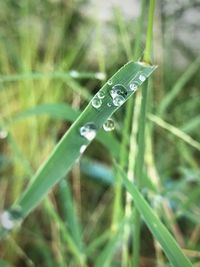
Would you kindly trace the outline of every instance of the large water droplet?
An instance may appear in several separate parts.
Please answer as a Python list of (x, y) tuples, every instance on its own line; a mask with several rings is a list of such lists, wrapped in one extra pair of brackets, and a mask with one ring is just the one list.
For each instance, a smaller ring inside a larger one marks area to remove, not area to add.
[(5, 229), (9, 231), (10, 230), (19, 225), (22, 220), (22, 213), (21, 208), (14, 208), (16, 209), (7, 210), (0, 214), (0, 225)]
[(87, 145), (82, 145), (80, 148), (80, 153), (83, 154), (87, 147)]
[(127, 93), (127, 92), (126, 88), (122, 85), (121, 84), (117, 84), (113, 86), (110, 92), (111, 97), (114, 98), (119, 95), (125, 97), (126, 97)]
[(106, 131), (110, 131), (114, 130), (115, 126), (114, 121), (113, 120), (109, 118), (103, 125), (103, 129)]
[(92, 100), (92, 106), (97, 109), (101, 107), (102, 103), (102, 100), (97, 97), (94, 97)]
[(105, 97), (105, 93), (103, 91), (99, 91), (97, 94), (97, 96), (98, 98), (103, 99)]
[(125, 98), (123, 96), (119, 95), (117, 95), (117, 96), (113, 98), (113, 104), (118, 107), (122, 105), (125, 101)]
[(95, 138), (97, 129), (94, 123), (90, 122), (88, 123), (87, 123), (83, 126), (80, 128), (80, 135), (87, 139), (88, 141), (92, 141)]

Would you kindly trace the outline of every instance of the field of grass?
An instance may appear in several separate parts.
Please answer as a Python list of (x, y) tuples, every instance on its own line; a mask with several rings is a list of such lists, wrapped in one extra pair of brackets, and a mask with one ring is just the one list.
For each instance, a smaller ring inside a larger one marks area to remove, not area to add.
[[(184, 43), (177, 39), (176, 28), (178, 24), (176, 16), (183, 17), (192, 10), (200, 8), (198, 1), (182, 1), (179, 6), (168, 1), (142, 0), (134, 1), (130, 9), (138, 7), (139, 11), (137, 18), (127, 17), (119, 7), (114, 5), (109, 20), (99, 22), (99, 16), (88, 17), (84, 14), (86, 1), (82, 0), (29, 0), (5, 0), (0, 2), (0, 187), (0, 267), (130, 267), (163, 267), (172, 266), (179, 267), (200, 266), (200, 144), (199, 129), (200, 125), (199, 88), (200, 54), (189, 46), (186, 38)], [(192, 25), (185, 25), (182, 29), (197, 29), (197, 21)], [(193, 43), (198, 42), (194, 37)]]

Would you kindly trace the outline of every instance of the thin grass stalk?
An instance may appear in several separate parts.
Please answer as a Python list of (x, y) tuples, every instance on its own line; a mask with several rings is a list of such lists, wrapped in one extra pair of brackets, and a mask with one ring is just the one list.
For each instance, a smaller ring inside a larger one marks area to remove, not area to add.
[[(122, 141), (120, 149), (120, 160), (119, 158), (120, 165), (124, 171), (127, 164), (128, 157), (127, 148), (129, 143), (129, 139), (126, 137), (129, 136), (130, 131), (132, 118), (134, 102), (134, 98), (130, 98), (128, 102), (126, 109), (125, 119), (124, 126), (122, 134)], [(140, 50), (142, 35), (143, 23), (145, 15), (145, 4), (146, 0), (142, 0), (141, 5), (141, 14), (138, 19), (137, 26), (137, 30), (135, 40), (134, 54), (133, 55), (134, 60), (136, 60), (139, 58)], [(122, 201), (121, 183), (119, 179), (116, 179), (117, 183), (115, 189), (115, 196), (113, 214), (112, 229), (115, 229), (118, 222), (117, 222), (121, 212), (120, 211), (121, 199)], [(126, 248), (124, 248), (124, 253), (126, 254), (127, 253)], [(115, 175), (118, 177), (119, 174)]]
[(156, 124), (164, 129), (165, 129), (177, 137), (181, 140), (182, 140), (186, 143), (199, 151), (200, 151), (200, 142), (199, 142), (195, 140), (189, 135), (185, 133), (176, 127), (166, 122), (159, 117), (152, 114), (149, 114), (148, 117), (152, 122), (156, 123)]
[[(145, 133), (146, 115), (147, 99), (147, 95), (148, 83), (145, 83), (143, 87), (142, 94), (142, 98), (140, 116), (140, 120), (138, 132), (138, 152), (136, 160), (135, 171), (135, 173), (136, 183), (139, 189), (141, 188), (142, 177), (143, 173), (144, 162), (145, 146)], [(147, 34), (146, 45), (144, 53), (144, 61), (146, 62), (150, 62), (151, 60), (152, 36), (153, 38), (153, 23), (155, 7), (155, 0), (150, 0), (149, 10), (148, 17), (148, 23)], [(140, 230), (141, 226), (140, 219), (140, 215), (139, 211), (135, 209), (134, 212), (134, 232), (133, 249), (134, 247), (133, 254), (133, 265), (134, 267), (138, 267), (139, 266), (140, 252)]]
[[(131, 160), (136, 157), (132, 156), (135, 152), (136, 143), (135, 138), (136, 134), (133, 133), (137, 131), (137, 125), (133, 122), (136, 122), (138, 117), (137, 115), (138, 113), (137, 111), (141, 101), (140, 96), (142, 95), (138, 92), (135, 99), (131, 98), (127, 104), (125, 120), (125, 126), (123, 132), (123, 136), (121, 150), (121, 157), (122, 161), (120, 161), (120, 165), (124, 170), (127, 160), (129, 160), (128, 165), (128, 178), (132, 179), (133, 175), (133, 171), (134, 161)], [(137, 29), (135, 41), (134, 52), (133, 57), (135, 61), (139, 58), (141, 45), (142, 41), (142, 34), (144, 25), (145, 15), (145, 10), (146, 0), (142, 0), (140, 7), (140, 15), (137, 22)], [(130, 226), (125, 224), (124, 237), (123, 258), (122, 260), (123, 266), (128, 266), (128, 240), (130, 232)], [(125, 217), (129, 217), (131, 212), (131, 208), (132, 202), (128, 193), (126, 195)], [(129, 157), (127, 154), (128, 140), (124, 137), (128, 136), (131, 128), (131, 124), (132, 126), (130, 141), (130, 150)], [(133, 126), (134, 123), (134, 128)]]
[(171, 104), (176, 97), (184, 87), (185, 85), (199, 69), (200, 67), (200, 56), (198, 56), (194, 61), (186, 70), (182, 75), (177, 81), (169, 92), (164, 98), (160, 105), (159, 109), (159, 113), (162, 115), (163, 114), (167, 111), (167, 109)]

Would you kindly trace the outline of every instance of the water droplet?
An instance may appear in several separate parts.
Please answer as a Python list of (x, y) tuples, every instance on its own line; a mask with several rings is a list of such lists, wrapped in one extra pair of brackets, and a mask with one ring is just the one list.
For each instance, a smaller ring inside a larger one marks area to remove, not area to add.
[(76, 78), (80, 75), (79, 74), (76, 70), (73, 70), (69, 72), (70, 76), (74, 78)]
[(87, 147), (87, 145), (82, 145), (80, 149), (80, 153), (83, 154)]
[(95, 138), (97, 129), (94, 123), (90, 122), (88, 123), (87, 123), (83, 126), (80, 128), (80, 135), (84, 137), (89, 141), (91, 141)]
[(123, 96), (119, 95), (117, 95), (117, 96), (113, 98), (113, 104), (118, 107), (122, 105), (125, 101), (125, 98)]
[(0, 129), (0, 139), (4, 139), (8, 136), (8, 132), (4, 129)]
[(110, 85), (112, 85), (112, 80), (108, 80), (107, 84)]
[(109, 101), (107, 104), (108, 107), (111, 107), (112, 105)]
[(110, 92), (111, 97), (114, 98), (119, 95), (125, 97), (127, 95), (127, 91), (125, 87), (124, 86), (120, 84), (117, 84), (113, 86)]
[(140, 74), (139, 76), (139, 80), (143, 82), (146, 80), (146, 76), (144, 74)]
[(97, 97), (94, 97), (92, 100), (92, 106), (97, 109), (100, 107), (101, 107), (102, 103), (102, 100)]
[(99, 72), (95, 74), (96, 79), (101, 80), (105, 80), (106, 76), (105, 73), (101, 72)]
[(137, 90), (138, 86), (136, 83), (137, 82), (134, 82), (130, 84), (129, 87), (130, 91), (135, 92)]
[(7, 230), (11, 230), (12, 229), (16, 226), (18, 226), (21, 222), (23, 217), (22, 216), (22, 212), (20, 207), (13, 209), (4, 211), (4, 212), (0, 214), (0, 223), (3, 228)]
[(108, 119), (103, 125), (103, 129), (106, 131), (110, 131), (114, 130), (115, 126), (114, 121), (112, 119)]
[(105, 97), (105, 93), (103, 91), (99, 91), (97, 94), (97, 96), (98, 98), (103, 99)]

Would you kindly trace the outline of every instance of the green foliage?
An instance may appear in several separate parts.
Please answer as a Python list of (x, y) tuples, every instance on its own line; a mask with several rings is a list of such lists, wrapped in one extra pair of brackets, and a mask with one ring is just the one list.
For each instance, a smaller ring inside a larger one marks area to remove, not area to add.
[[(199, 111), (199, 56), (196, 49), (190, 48), (198, 42), (197, 38), (190, 38), (189, 33), (196, 33), (195, 16), (192, 25), (188, 23), (191, 13), (198, 9), (197, 1), (180, 3), (165, 1), (140, 1), (140, 16), (133, 17), (137, 9), (133, 0), (128, 13), (121, 7), (115, 8), (106, 20), (101, 20), (101, 5), (97, 4), (94, 12), (84, 12), (91, 5), (85, 1), (64, 1), (60, 0), (26, 1), (0, 0), (0, 114), (0, 222), (8, 227), (10, 222), (3, 212), (8, 210), (13, 216), (16, 228), (8, 233), (3, 226), (0, 235), (5, 236), (0, 242), (0, 266), (84, 267), (89, 266), (135, 267), (142, 266), (192, 266), (199, 266), (199, 225), (200, 203), (199, 154), (200, 144), (198, 128), (200, 124)], [(112, 86), (105, 81), (127, 62), (132, 61), (113, 76), (114, 84), (121, 83), (128, 89), (129, 83), (139, 69), (148, 76), (153, 69), (148, 65), (140, 65), (137, 60), (149, 62), (152, 60), (159, 67), (155, 73), (132, 97), (130, 91), (125, 97), (126, 103), (121, 107), (105, 105), (113, 100), (110, 94)], [(80, 133), (80, 129), (86, 122), (94, 122), (96, 139), (87, 141)], [(96, 95), (100, 87), (105, 94), (100, 108), (95, 109), (92, 105), (92, 96)], [(107, 133), (101, 125), (112, 115), (115, 125), (115, 130)], [(106, 16), (108, 10), (105, 5), (102, 12)], [(88, 18), (89, 13), (95, 15)]]

